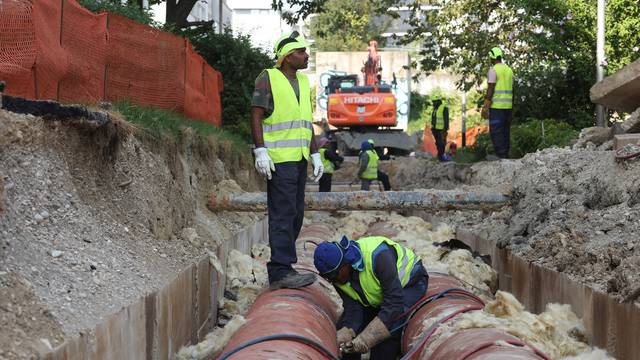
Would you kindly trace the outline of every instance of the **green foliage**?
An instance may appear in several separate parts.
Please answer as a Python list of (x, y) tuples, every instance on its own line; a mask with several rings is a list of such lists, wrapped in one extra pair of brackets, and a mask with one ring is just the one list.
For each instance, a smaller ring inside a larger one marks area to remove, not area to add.
[[(581, 7), (587, 0), (552, 1), (540, 0), (512, 0), (497, 2), (487, 2), (483, 0), (434, 0), (427, 3), (440, 6), (440, 11), (418, 12), (416, 8), (411, 22), (414, 27), (406, 41), (423, 40), (420, 64), (422, 69), (427, 72), (445, 68), (461, 75), (458, 86), (467, 90), (479, 87), (486, 79), (486, 74), (490, 66), (488, 51), (494, 46), (501, 46), (505, 52), (505, 61), (513, 68), (515, 76), (514, 116), (522, 120), (528, 117), (547, 118), (565, 118), (577, 127), (587, 125), (577, 122), (584, 119), (577, 113), (593, 113), (593, 106), (588, 97), (588, 90), (594, 81), (595, 73), (592, 58), (593, 37), (590, 25), (593, 21), (591, 7)], [(567, 109), (572, 109), (572, 114), (567, 115)], [(573, 10), (574, 4), (578, 12)]]
[(241, 154), (246, 153), (246, 142), (240, 137), (234, 133), (210, 124), (200, 121), (189, 119), (179, 114), (170, 111), (154, 108), (150, 108), (133, 105), (129, 102), (118, 102), (113, 105), (124, 117), (128, 121), (145, 129), (153, 135), (158, 137), (163, 136), (168, 136), (175, 140), (184, 128), (191, 128), (196, 133), (202, 136), (213, 136), (217, 139), (229, 143), (231, 151), (235, 154)]
[(78, 2), (84, 7), (93, 12), (97, 13), (105, 11), (121, 15), (125, 17), (140, 23), (156, 27), (160, 27), (160, 25), (153, 20), (153, 16), (150, 10), (145, 10), (141, 9), (133, 2), (128, 2), (127, 4), (123, 4), (118, 0), (79, 0)]
[(624, 66), (640, 58), (640, 23), (640, 3), (636, 0), (608, 0), (606, 6), (606, 53), (608, 60), (607, 74), (612, 74)]
[(318, 51), (365, 51), (370, 40), (383, 40), (380, 36), (387, 28), (388, 24), (384, 22), (374, 22), (375, 8), (371, 2), (366, 2), (355, 0), (328, 0), (324, 3), (323, 11), (311, 19), (310, 24), (311, 35), (316, 40), (315, 45)]
[[(511, 158), (520, 158), (527, 154), (549, 147), (563, 147), (569, 145), (572, 139), (575, 139), (578, 135), (578, 131), (574, 130), (571, 125), (564, 121), (551, 119), (528, 119), (523, 123), (512, 125), (510, 142), (511, 146), (510, 155)], [(494, 154), (494, 150), (492, 144), (489, 134), (480, 134), (476, 139), (476, 143), (470, 147), (458, 149), (453, 161), (462, 162), (475, 162), (483, 160), (490, 154)]]
[[(424, 129), (426, 123), (431, 121), (431, 116), (433, 109), (431, 103), (430, 96), (435, 95), (441, 95), (449, 109), (449, 115), (451, 123), (456, 119), (460, 119), (462, 114), (462, 96), (458, 93), (446, 93), (437, 88), (429, 95), (422, 95), (416, 92), (411, 92), (408, 132), (412, 133)], [(476, 105), (471, 100), (479, 96), (476, 92), (472, 91), (467, 94), (467, 110), (466, 127), (469, 128), (487, 123), (481, 118), (479, 113), (471, 111)]]
[[(281, 12), (283, 17), (289, 25), (297, 24), (299, 20), (303, 20), (312, 14), (321, 14), (327, 11), (327, 6), (332, 0), (272, 0), (272, 8)], [(387, 14), (393, 17), (397, 17), (397, 14), (388, 10), (392, 6), (397, 6), (400, 2), (404, 3), (404, 0), (371, 0), (367, 1), (353, 1), (361, 6), (365, 6), (372, 9), (377, 14)], [(344, 28), (338, 27), (339, 30)]]
[(555, 146), (562, 147), (569, 145), (570, 141), (578, 136), (578, 132), (571, 127), (567, 122), (550, 119), (541, 120), (535, 119), (530, 119), (524, 123), (512, 126), (510, 143), (511, 145), (510, 156), (514, 158), (520, 158), (529, 153), (546, 148)]
[(213, 67), (222, 73), (224, 81), (224, 90), (221, 95), (222, 111), (222, 127), (238, 134), (249, 142), (251, 138), (250, 123), (250, 106), (256, 77), (265, 69), (273, 66), (273, 60), (263, 51), (252, 46), (248, 35), (233, 36), (230, 29), (225, 29), (224, 33), (218, 34), (212, 30), (204, 29), (190, 29), (182, 32), (191, 42), (197, 52)]

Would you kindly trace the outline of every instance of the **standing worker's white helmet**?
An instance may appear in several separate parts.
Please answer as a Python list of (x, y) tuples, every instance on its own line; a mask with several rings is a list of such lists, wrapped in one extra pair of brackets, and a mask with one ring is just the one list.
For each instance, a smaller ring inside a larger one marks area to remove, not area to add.
[(276, 67), (280, 67), (284, 58), (292, 51), (296, 49), (305, 48), (309, 47), (310, 45), (298, 31), (294, 31), (289, 34), (282, 35), (275, 43), (274, 48), (274, 53), (276, 56), (277, 61), (276, 63)]

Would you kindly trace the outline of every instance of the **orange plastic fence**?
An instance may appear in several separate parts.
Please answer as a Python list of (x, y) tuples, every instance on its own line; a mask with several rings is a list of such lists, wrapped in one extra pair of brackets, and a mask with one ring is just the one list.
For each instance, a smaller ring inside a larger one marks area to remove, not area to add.
[[(427, 124), (424, 131), (423, 136), (423, 151), (430, 153), (435, 156), (437, 155), (437, 149), (435, 144), (435, 140), (431, 131), (431, 128), (429, 124)], [(475, 144), (477, 136), (481, 134), (489, 132), (489, 127), (485, 125), (481, 126), (477, 126), (466, 130), (466, 146), (471, 146)], [(460, 132), (453, 133), (449, 131), (447, 138), (447, 142), (455, 142), (457, 148), (462, 148), (462, 133)]]
[(118, 15), (109, 13), (95, 14), (85, 9), (73, 0), (0, 0), (0, 79), (7, 82), (6, 93), (32, 99), (52, 99), (64, 102), (93, 102), (104, 99), (109, 101), (128, 100), (139, 105), (159, 107), (183, 113), (189, 117), (217, 125), (221, 125), (221, 112), (220, 93), (223, 87), (221, 74), (206, 63), (186, 39), (137, 23)]

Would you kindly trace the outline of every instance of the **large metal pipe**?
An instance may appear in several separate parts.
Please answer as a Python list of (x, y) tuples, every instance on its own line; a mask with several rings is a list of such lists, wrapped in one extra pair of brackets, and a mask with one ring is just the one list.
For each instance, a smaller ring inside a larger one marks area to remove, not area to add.
[[(496, 329), (487, 328), (471, 329), (447, 333), (440, 336), (436, 345), (429, 341), (440, 325), (449, 321), (461, 314), (471, 311), (478, 311), (484, 309), (484, 303), (473, 294), (465, 290), (462, 284), (452, 276), (436, 272), (430, 271), (428, 288), (425, 296), (416, 306), (403, 333), (402, 346), (403, 358), (426, 360), (472, 359), (482, 360), (497, 359), (515, 359), (550, 360), (547, 356), (519, 339)], [(381, 222), (370, 225), (366, 233), (372, 235), (393, 234), (394, 228), (388, 223)]]
[[(360, 191), (352, 192), (337, 192), (309, 193), (305, 194), (305, 200), (306, 210), (328, 211), (343, 210), (446, 210), (457, 209), (480, 210), (495, 210), (508, 204), (509, 198), (504, 194), (488, 192), (470, 192), (455, 190), (424, 190), (420, 191), (399, 191), (377, 192)], [(254, 212), (267, 210), (267, 193), (238, 193), (234, 194), (226, 193), (212, 193), (206, 206), (213, 211), (249, 211)]]
[[(250, 360), (263, 359), (300, 359), (315, 360), (338, 359), (339, 355), (336, 340), (337, 305), (331, 299), (327, 290), (332, 286), (321, 278), (315, 284), (298, 290), (284, 289), (264, 292), (257, 299), (246, 316), (246, 323), (237, 331), (223, 350), (218, 359)], [(302, 230), (297, 242), (298, 263), (295, 267), (301, 272), (305, 271), (316, 272), (313, 263), (313, 250), (318, 242), (333, 236), (333, 231), (325, 225), (311, 225)]]

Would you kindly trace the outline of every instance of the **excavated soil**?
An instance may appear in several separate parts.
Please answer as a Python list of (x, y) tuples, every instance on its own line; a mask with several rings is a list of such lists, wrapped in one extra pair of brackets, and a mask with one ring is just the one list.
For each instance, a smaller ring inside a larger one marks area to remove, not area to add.
[(470, 230), (511, 249), (528, 260), (562, 272), (596, 289), (623, 298), (640, 286), (640, 214), (640, 160), (616, 162), (612, 151), (547, 149), (516, 160), (506, 160), (469, 165), (449, 163), (442, 164), (432, 160), (418, 159), (403, 159), (399, 161), (393, 182), (404, 189), (431, 188), (443, 189), (462, 188), (479, 191), (496, 191), (510, 194), (513, 205), (498, 212), (455, 212), (431, 214), (442, 221)]
[(91, 329), (104, 318), (143, 295), (158, 289), (169, 281), (183, 268), (208, 251), (214, 251), (225, 238), (254, 222), (262, 215), (229, 213), (216, 215), (205, 208), (206, 196), (220, 183), (233, 178), (244, 190), (257, 191), (260, 183), (249, 159), (233, 154), (228, 145), (184, 131), (176, 141), (152, 136), (115, 117), (114, 122), (98, 128), (80, 120), (62, 122), (0, 111), (0, 255), (0, 359), (25, 359), (61, 343), (63, 339)]

